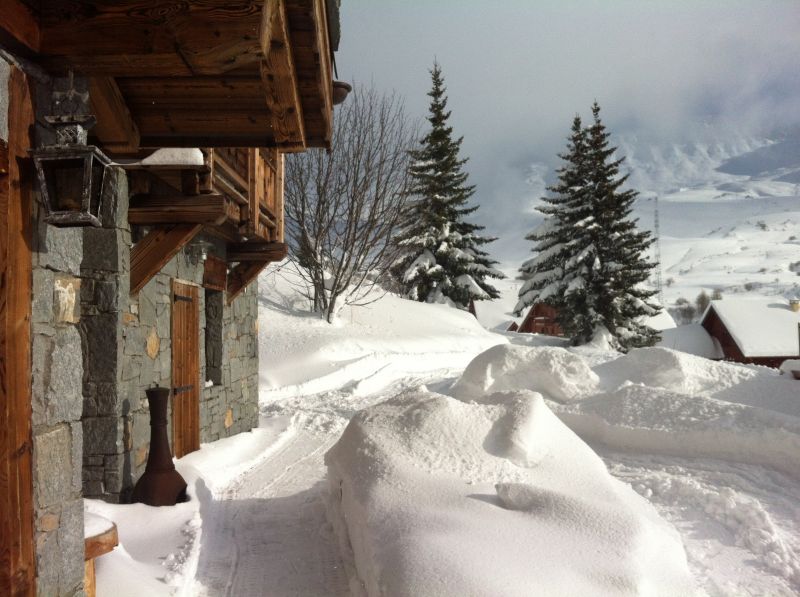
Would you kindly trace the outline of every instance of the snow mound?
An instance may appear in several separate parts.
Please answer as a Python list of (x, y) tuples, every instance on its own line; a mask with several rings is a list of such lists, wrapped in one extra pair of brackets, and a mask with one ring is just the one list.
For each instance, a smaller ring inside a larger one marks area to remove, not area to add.
[(472, 360), (452, 389), (453, 396), (465, 400), (481, 400), (486, 394), (514, 390), (529, 390), (541, 392), (550, 398), (564, 402), (569, 402), (595, 390), (599, 379), (582, 358), (565, 349), (557, 347), (529, 347), (506, 344), (492, 347)]
[(654, 454), (666, 454), (693, 457), (711, 457), (740, 462), (770, 466), (800, 478), (800, 419), (780, 413), (748, 405), (731, 403), (700, 395), (693, 396), (640, 385), (628, 385), (610, 393), (597, 395), (571, 405), (558, 406), (557, 415), (585, 441), (596, 442), (621, 450), (634, 450)]
[(349, 562), (354, 595), (392, 596), (576, 594), (606, 595), (622, 593), (660, 595), (692, 594), (693, 588), (679, 535), (631, 488), (610, 476), (601, 460), (551, 412), (540, 394), (526, 391), (496, 395), (493, 403), (467, 403), (425, 391), (414, 391), (362, 411), (353, 418), (338, 443), (326, 454), (331, 490), (329, 513)]
[(626, 382), (661, 388), (674, 392), (688, 394), (713, 393), (741, 383), (758, 375), (758, 371), (751, 367), (711, 361), (707, 359), (667, 348), (659, 347), (653, 347), (633, 350), (617, 359), (596, 367), (595, 372), (606, 381), (606, 387), (617, 387)]

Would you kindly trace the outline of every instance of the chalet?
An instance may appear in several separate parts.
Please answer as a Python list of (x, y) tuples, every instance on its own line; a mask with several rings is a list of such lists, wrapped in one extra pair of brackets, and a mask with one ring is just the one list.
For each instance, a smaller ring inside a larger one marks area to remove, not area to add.
[(172, 389), (171, 438), (173, 452), (180, 457), (207, 442), (257, 425), (258, 367), (257, 297), (252, 283), (265, 266), (284, 257), (282, 183), (284, 153), (330, 147), (333, 112), (332, 55), (338, 44), (338, 0), (3, 0), (0, 20), (0, 595), (78, 595), (84, 590), (84, 495), (125, 502), (144, 468), (149, 448), (149, 413), (143, 390), (155, 385)]
[[(556, 308), (544, 303), (536, 303), (531, 306), (521, 324), (514, 322), (505, 331), (523, 333), (535, 333), (559, 337), (563, 337), (564, 333), (557, 320), (558, 312)], [(659, 313), (646, 319), (647, 325), (659, 331), (675, 328), (676, 324), (667, 311), (662, 309)]]
[(792, 358), (796, 359), (800, 353), (800, 313), (786, 301), (780, 298), (754, 298), (742, 299), (727, 298), (712, 301), (701, 319), (701, 324), (714, 339), (719, 343), (724, 359), (737, 362), (779, 367), (784, 360)]
[(535, 333), (563, 337), (563, 332), (556, 319), (558, 314), (557, 310), (553, 307), (544, 303), (535, 303), (529, 309), (523, 321), (515, 331), (522, 333)]

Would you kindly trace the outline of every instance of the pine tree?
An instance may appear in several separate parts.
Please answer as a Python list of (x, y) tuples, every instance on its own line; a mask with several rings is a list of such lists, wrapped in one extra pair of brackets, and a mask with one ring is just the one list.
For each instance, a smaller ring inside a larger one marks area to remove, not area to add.
[(411, 180), (411, 197), (403, 214), (403, 226), (395, 240), (401, 255), (392, 268), (392, 272), (405, 296), (415, 300), (429, 302), (451, 302), (459, 308), (467, 309), (470, 302), (497, 298), (499, 294), (486, 278), (504, 278), (503, 274), (494, 268), (495, 263), (482, 247), (496, 239), (479, 235), (483, 227), (466, 221), (465, 217), (473, 213), (478, 207), (466, 204), (476, 188), (467, 184), (468, 174), (461, 169), (467, 160), (458, 158), (463, 138), (453, 139), (453, 129), (448, 124), (449, 114), (443, 78), (438, 63), (431, 71), (432, 87), (428, 94), (431, 99), (428, 118), (430, 129), (418, 149), (411, 151), (412, 165), (409, 172)]
[(648, 231), (638, 231), (631, 213), (637, 191), (621, 189), (629, 176), (618, 174), (624, 159), (612, 160), (616, 148), (609, 145), (609, 134), (599, 118), (600, 106), (595, 102), (592, 108), (593, 124), (582, 128), (579, 116), (574, 121), (568, 152), (560, 157), (568, 163), (559, 170), (559, 184), (547, 189), (556, 196), (544, 199), (546, 205), (540, 209), (546, 216), (544, 223), (527, 238), (537, 243), (533, 250), (538, 254), (521, 267), (522, 275), (526, 281), (521, 290), (516, 312), (535, 302), (545, 302), (557, 308), (559, 324), (575, 345), (587, 343), (600, 331), (607, 330), (615, 347), (623, 350), (653, 344), (657, 339), (657, 333), (643, 323), (645, 318), (658, 312), (658, 307), (649, 301), (657, 292), (643, 287), (654, 265), (646, 260), (644, 254), (653, 241)]

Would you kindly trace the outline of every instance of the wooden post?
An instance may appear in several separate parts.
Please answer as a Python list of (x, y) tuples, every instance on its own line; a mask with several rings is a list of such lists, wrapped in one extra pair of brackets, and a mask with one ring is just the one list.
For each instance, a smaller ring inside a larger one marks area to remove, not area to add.
[(0, 505), (0, 595), (35, 595), (34, 520), (32, 465), (31, 392), (31, 231), (31, 193), (30, 176), (25, 167), (28, 161), (28, 149), (33, 146), (30, 133), (34, 120), (31, 91), (25, 75), (12, 66), (9, 82), (9, 141), (7, 149), (0, 148), (5, 155), (6, 173), (0, 173), (0, 381)]

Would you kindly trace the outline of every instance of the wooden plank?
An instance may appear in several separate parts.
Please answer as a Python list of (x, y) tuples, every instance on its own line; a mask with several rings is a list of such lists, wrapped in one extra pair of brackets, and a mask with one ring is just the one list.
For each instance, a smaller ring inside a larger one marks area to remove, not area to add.
[(261, 75), (265, 85), (267, 105), (272, 115), (272, 126), (274, 138), (277, 145), (290, 144), (305, 144), (305, 126), (303, 120), (303, 110), (299, 94), (297, 78), (288, 29), (285, 0), (275, 0), (265, 4), (261, 37), (262, 50), (265, 58), (261, 66)]
[(151, 278), (162, 269), (167, 262), (201, 230), (202, 226), (198, 224), (179, 224), (169, 227), (152, 229), (147, 236), (135, 244), (131, 252), (130, 293), (137, 294)]
[(132, 200), (128, 213), (129, 224), (142, 225), (181, 224), (200, 224), (215, 225), (223, 223), (227, 217), (227, 213), (224, 196), (217, 194), (207, 194), (194, 196), (166, 197), (138, 196)]
[(325, 0), (286, 0), (286, 9), (290, 25), (290, 30), (297, 80), (305, 82), (300, 92), (306, 130), (305, 135), (307, 144), (311, 144), (313, 139), (316, 146), (330, 147), (332, 131), (333, 106), (332, 101), (332, 63), (328, 33)]
[(199, 348), (199, 289), (195, 286), (173, 280), (172, 339), (172, 388), (179, 388), (183, 391), (173, 393), (173, 453), (178, 458), (199, 449), (199, 407), (200, 385)]
[(217, 168), (216, 176), (223, 175), (230, 181), (238, 185), (241, 190), (246, 191), (248, 188), (248, 183), (245, 172), (244, 175), (236, 170), (235, 166), (229, 163), (219, 152), (215, 157), (215, 165)]
[(108, 529), (98, 534), (91, 537), (86, 537), (84, 541), (84, 560), (93, 559), (112, 551), (119, 544), (117, 526), (113, 523)]
[(276, 196), (276, 207), (275, 211), (277, 228), (276, 233), (276, 241), (282, 244), (285, 240), (284, 227), (284, 179), (285, 159), (283, 153), (279, 153), (275, 181), (274, 181)]
[(39, 52), (40, 46), (40, 32), (38, 22), (28, 7), (19, 0), (2, 0), (2, 9), (0, 9), (0, 44), (27, 57)]
[(207, 255), (204, 265), (203, 287), (214, 290), (225, 291), (227, 286), (227, 264), (225, 260), (209, 255)]
[(89, 81), (89, 88), (91, 108), (93, 113), (97, 118), (97, 123), (92, 130), (92, 134), (99, 139), (99, 144), (105, 149), (113, 153), (128, 153), (138, 151), (140, 142), (140, 136), (138, 128), (132, 117), (121, 91), (112, 77), (91, 77)]
[(246, 242), (244, 243), (232, 243), (228, 245), (226, 258), (228, 262), (280, 261), (285, 258), (288, 252), (288, 247), (285, 243), (275, 242)]
[(21, 164), (29, 163), (28, 150), (33, 144), (30, 134), (34, 120), (31, 89), (25, 75), (12, 66), (8, 84), (9, 109), (8, 113), (9, 133), (7, 174), (0, 174), (0, 595), (35, 595), (34, 518), (32, 464), (30, 328), (31, 324), (31, 185), (29, 169), (21, 168)]
[(200, 194), (200, 183), (198, 171), (186, 170), (181, 170), (181, 190), (184, 195), (189, 196), (194, 196)]
[(228, 274), (228, 278), (227, 289), (228, 287), (227, 300), (228, 304), (231, 304), (261, 272), (271, 261), (259, 261), (255, 262), (243, 262), (236, 265)]
[[(166, 3), (162, 0), (60, 0), (42, 3), (41, 51), (47, 59), (46, 65), (52, 68), (70, 68), (91, 75), (125, 76), (134, 73), (173, 76), (177, 74), (218, 74), (257, 62), (261, 57), (258, 34), (263, 0), (210, 0)], [(140, 64), (147, 64), (147, 70), (140, 68)]]
[(9, 163), (8, 160), (8, 146), (7, 142), (0, 138), (0, 175), (8, 174)]

